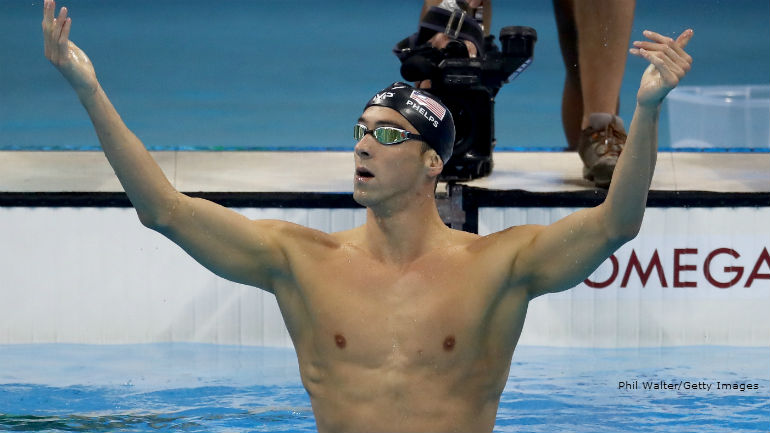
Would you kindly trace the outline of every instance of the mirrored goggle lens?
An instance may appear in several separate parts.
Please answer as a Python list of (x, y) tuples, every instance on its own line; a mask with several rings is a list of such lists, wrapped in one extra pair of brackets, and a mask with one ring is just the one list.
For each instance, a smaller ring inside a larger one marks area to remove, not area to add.
[(385, 144), (394, 144), (399, 143), (406, 140), (406, 134), (404, 134), (404, 131), (394, 128), (386, 127), (379, 127), (373, 131), (375, 137), (380, 143)]
[(357, 140), (361, 140), (364, 136), (366, 133), (366, 129), (363, 125), (357, 124), (354, 127), (354, 139)]
[[(372, 132), (376, 140), (382, 144), (396, 144), (405, 141), (407, 137), (406, 131), (396, 128), (383, 126), (375, 129)], [(354, 140), (362, 140), (368, 131), (366, 127), (357, 123), (354, 127)]]

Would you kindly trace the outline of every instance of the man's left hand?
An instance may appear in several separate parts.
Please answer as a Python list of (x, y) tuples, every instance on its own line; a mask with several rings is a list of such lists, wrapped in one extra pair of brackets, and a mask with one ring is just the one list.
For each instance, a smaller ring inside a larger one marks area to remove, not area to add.
[(693, 35), (693, 29), (687, 29), (675, 40), (648, 30), (642, 32), (650, 41), (636, 41), (632, 44), (635, 46), (628, 51), (632, 54), (646, 59), (652, 64), (644, 71), (637, 97), (637, 102), (640, 106), (657, 107), (671, 90), (675, 87), (691, 68), (693, 58), (683, 50)]

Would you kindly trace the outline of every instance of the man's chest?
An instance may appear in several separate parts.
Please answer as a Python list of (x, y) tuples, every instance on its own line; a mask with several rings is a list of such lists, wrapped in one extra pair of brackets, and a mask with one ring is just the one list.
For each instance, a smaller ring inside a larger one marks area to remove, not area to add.
[(471, 257), (455, 254), (436, 254), (415, 262), (411, 266), (399, 268), (383, 265), (369, 258), (345, 253), (299, 264), (295, 301), (302, 303), (303, 325), (313, 330), (303, 334), (313, 341), (294, 342), (310, 346), (325, 357), (342, 358), (376, 367), (386, 363), (399, 366), (456, 362), (479, 352), (487, 342), (503, 287), (504, 272), (492, 270), (488, 262), (482, 266)]

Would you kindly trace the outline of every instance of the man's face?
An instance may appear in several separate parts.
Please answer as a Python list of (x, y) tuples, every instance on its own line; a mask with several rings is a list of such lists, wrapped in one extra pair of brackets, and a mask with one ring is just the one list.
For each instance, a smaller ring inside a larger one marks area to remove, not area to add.
[[(381, 204), (398, 197), (410, 198), (417, 191), (421, 183), (426, 181), (426, 168), (424, 163), (423, 142), (414, 139), (391, 145), (382, 145), (370, 134), (366, 134), (356, 145), (354, 149), (355, 168), (354, 179), (354, 199), (360, 204), (367, 207)], [(417, 130), (402, 116), (396, 111), (390, 108), (373, 105), (365, 110), (358, 122), (371, 131), (380, 126), (391, 126), (417, 134)]]

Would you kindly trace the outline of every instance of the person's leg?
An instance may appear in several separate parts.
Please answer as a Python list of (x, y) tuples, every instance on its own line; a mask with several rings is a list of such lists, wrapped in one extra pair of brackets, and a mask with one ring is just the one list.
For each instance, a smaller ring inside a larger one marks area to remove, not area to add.
[(591, 113), (604, 113), (617, 114), (619, 96), (626, 60), (634, 14), (635, 0), (577, 0), (574, 5), (574, 15), (578, 40), (578, 55), (583, 101), (583, 113), (581, 121), (581, 130), (589, 127), (589, 117)]
[(635, 0), (578, 0), (572, 4), (576, 32), (579, 71), (582, 100), (582, 113), (580, 121), (580, 130), (577, 142), (577, 150), (584, 165), (583, 176), (601, 187), (609, 187), (615, 166), (626, 140), (626, 133), (622, 120), (617, 116), (620, 89), (622, 82), (635, 6)]
[(581, 87), (580, 70), (578, 62), (577, 31), (574, 14), (574, 0), (553, 0), (554, 13), (558, 30), (560, 46), (566, 73), (562, 99), (561, 114), (564, 131), (568, 146), (568, 150), (577, 150), (581, 129), (581, 123), (583, 115), (583, 99)]

